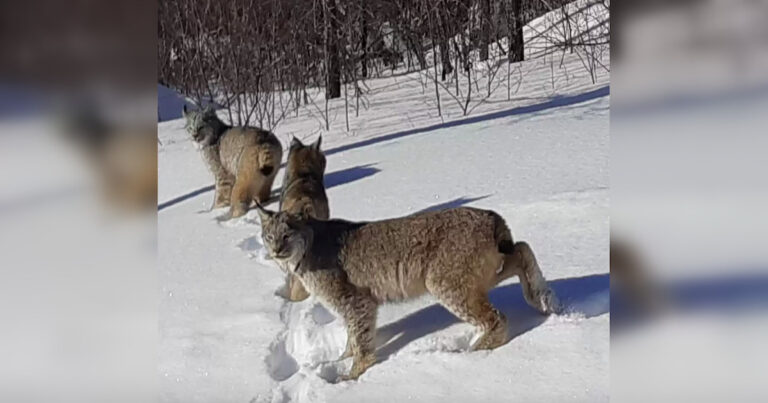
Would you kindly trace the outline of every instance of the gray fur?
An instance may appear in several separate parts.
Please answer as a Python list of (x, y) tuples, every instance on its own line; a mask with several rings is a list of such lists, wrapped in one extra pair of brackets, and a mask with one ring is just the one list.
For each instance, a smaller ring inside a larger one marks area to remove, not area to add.
[(375, 362), (374, 347), (376, 308), (381, 303), (401, 301), (430, 293), (455, 315), (479, 328), (483, 334), (471, 348), (476, 349), (493, 349), (507, 342), (506, 318), (489, 303), (487, 293), (501, 281), (516, 274), (520, 277), (526, 302), (544, 314), (558, 310), (557, 300), (544, 279), (531, 249), (525, 242), (513, 243), (510, 231), (500, 216), (492, 211), (469, 208), (452, 209), (375, 222), (350, 222), (342, 220), (319, 221), (305, 216), (270, 212), (259, 206), (263, 241), (277, 263), (284, 271), (296, 275), (310, 292), (344, 319), (348, 329), (348, 351), (355, 359), (349, 378), (356, 378)]
[[(280, 200), (279, 210), (293, 214), (301, 213), (316, 219), (325, 220), (329, 218), (329, 208), (323, 180), (326, 166), (326, 160), (320, 148), (322, 136), (316, 142), (310, 145), (305, 145), (299, 140), (294, 137), (291, 142), (290, 150), (288, 155)], [(300, 301), (305, 299), (310, 295), (295, 276), (289, 274), (287, 285), (287, 297), (293, 301)]]

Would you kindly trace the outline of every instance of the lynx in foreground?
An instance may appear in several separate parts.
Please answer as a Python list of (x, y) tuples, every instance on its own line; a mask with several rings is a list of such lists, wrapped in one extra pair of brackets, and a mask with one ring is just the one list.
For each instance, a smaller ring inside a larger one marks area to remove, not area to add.
[(201, 111), (188, 111), (185, 105), (183, 112), (186, 119), (186, 128), (200, 148), (204, 159), (215, 178), (215, 195), (213, 208), (231, 206), (229, 217), (237, 217), (245, 215), (252, 199), (263, 204), (269, 199), (272, 185), (280, 165), (282, 157), (282, 145), (272, 132), (253, 127), (234, 127), (227, 125), (218, 118), (214, 110), (208, 109)]
[[(326, 164), (326, 160), (320, 148), (322, 140), (321, 136), (316, 142), (310, 145), (305, 145), (299, 140), (295, 138), (292, 139), (285, 170), (279, 210), (287, 213), (296, 214), (302, 213), (316, 219), (325, 220), (329, 219), (329, 208), (323, 180)], [(292, 301), (300, 301), (305, 299), (310, 295), (296, 276), (289, 273), (287, 282), (288, 298)]]
[(542, 314), (554, 313), (558, 308), (558, 302), (542, 275), (532, 251), (525, 242), (513, 242), (510, 231), (502, 218), (495, 212), (471, 208), (458, 208), (374, 222), (351, 222), (340, 220), (319, 221), (305, 216), (271, 212), (257, 204), (262, 223), (262, 238), (271, 255), (283, 270), (298, 276), (306, 289), (345, 320), (348, 334), (347, 349), (343, 357), (354, 356), (353, 365), (349, 374), (341, 379), (355, 379), (375, 362), (375, 337), (377, 305), (391, 301), (399, 301), (429, 293), (457, 317), (479, 328), (482, 333), (471, 349), (493, 349), (509, 341), (506, 319), (488, 300), (488, 291), (503, 280), (515, 275), (519, 276), (525, 300)]

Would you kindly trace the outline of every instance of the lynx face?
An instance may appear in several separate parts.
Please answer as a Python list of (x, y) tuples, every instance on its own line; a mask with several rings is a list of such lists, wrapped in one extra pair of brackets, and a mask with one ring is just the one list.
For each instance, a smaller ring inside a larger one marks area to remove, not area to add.
[(196, 145), (200, 148), (215, 144), (218, 140), (215, 131), (216, 123), (218, 122), (218, 118), (212, 109), (207, 109), (203, 111), (187, 111), (186, 105), (183, 110), (183, 113), (186, 119), (185, 128), (192, 138)]
[(275, 213), (259, 207), (259, 213), (261, 218), (262, 228), (262, 239), (271, 256), (286, 270), (293, 271), (296, 264), (304, 255), (311, 236), (308, 229), (303, 224), (300, 217), (283, 212)]

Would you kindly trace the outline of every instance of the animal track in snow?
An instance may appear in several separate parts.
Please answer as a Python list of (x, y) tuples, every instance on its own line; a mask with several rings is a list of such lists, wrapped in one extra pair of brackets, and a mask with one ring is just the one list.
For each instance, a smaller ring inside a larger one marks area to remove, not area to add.
[(293, 367), (292, 365), (277, 365), (285, 361), (297, 363), (294, 373), (300, 368), (317, 369), (325, 373), (329, 371), (326, 366), (337, 361), (346, 346), (346, 331), (342, 323), (338, 320), (320, 304), (311, 299), (303, 302), (286, 302), (281, 315), (282, 319), (286, 326), (285, 330), (278, 335), (271, 348), (269, 362), (271, 368), (280, 368), (280, 371), (272, 371), (277, 375), (275, 379), (284, 378), (285, 372), (281, 369)]
[(289, 378), (298, 371), (298, 365), (291, 355), (286, 351), (285, 330), (278, 335), (269, 348), (269, 355), (265, 359), (270, 376), (275, 380), (280, 382)]
[(257, 259), (261, 263), (267, 264), (271, 259), (266, 249), (262, 245), (260, 241), (260, 235), (256, 234), (240, 241), (236, 246), (244, 252), (245, 252), (248, 257), (252, 259)]

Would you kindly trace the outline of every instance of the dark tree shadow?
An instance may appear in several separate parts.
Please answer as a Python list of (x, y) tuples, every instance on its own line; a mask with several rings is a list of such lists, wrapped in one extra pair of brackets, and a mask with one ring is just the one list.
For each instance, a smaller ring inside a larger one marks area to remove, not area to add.
[(166, 208), (197, 196), (215, 190), (215, 185), (210, 185), (195, 190), (186, 194), (176, 197), (172, 199), (159, 204), (158, 207), (158, 212)]
[(365, 178), (374, 175), (381, 171), (377, 168), (373, 167), (377, 163), (369, 163), (371, 164), (362, 165), (344, 169), (342, 170), (329, 173), (324, 176), (324, 184), (327, 190), (328, 189)]
[[(460, 321), (441, 305), (436, 303), (411, 314), (395, 322), (385, 325), (378, 330), (377, 341), (378, 348), (377, 355), (383, 361), (413, 341), (446, 328)], [(609, 273), (554, 280), (548, 283), (561, 301), (565, 313), (573, 313), (580, 314), (587, 318), (598, 316), (609, 312), (610, 307), (609, 292)], [(543, 323), (547, 317), (528, 305), (524, 299), (519, 282), (495, 288), (489, 294), (490, 302), (507, 317), (510, 340), (531, 330)]]
[[(332, 172), (325, 175), (324, 180), (326, 189), (341, 185), (365, 178), (380, 172), (378, 168), (373, 167), (376, 163), (361, 165)], [(205, 193), (215, 190), (215, 185), (209, 185), (164, 202), (158, 205), (158, 211), (190, 199)], [(271, 203), (280, 199), (281, 188), (277, 188), (272, 190), (270, 196), (270, 200), (266, 203)]]
[[(514, 108), (482, 115), (475, 116), (457, 120), (398, 132), (330, 149), (324, 152), (326, 156), (352, 149), (363, 147), (404, 137), (440, 129), (453, 127), (516, 115), (538, 112), (549, 109), (577, 104), (610, 95), (610, 86), (605, 86), (594, 90), (579, 94), (564, 96), (558, 95), (542, 103)], [(158, 211), (206, 192), (213, 190), (213, 186), (208, 186), (177, 197), (158, 205)], [(370, 171), (362, 177), (369, 176), (379, 171)], [(358, 168), (366, 168), (373, 164), (368, 164)], [(351, 182), (349, 180), (343, 183)]]
[(703, 278), (690, 278), (675, 280), (665, 284), (654, 284), (652, 290), (655, 304), (650, 306), (617, 287), (611, 290), (611, 331), (613, 336), (665, 314), (687, 314), (704, 312), (727, 315), (761, 312), (768, 312), (768, 274), (725, 273), (720, 275)]
[(491, 196), (490, 194), (482, 196), (474, 197), (462, 197), (458, 198), (445, 202), (433, 205), (417, 211), (411, 214), (416, 214), (433, 211), (437, 211), (447, 209), (459, 207), (479, 200), (485, 199)]
[(324, 151), (326, 156), (352, 149), (364, 147), (382, 142), (388, 141), (435, 130), (471, 124), (504, 117), (531, 113), (559, 107), (571, 105), (588, 101), (610, 95), (610, 86), (605, 86), (594, 90), (579, 94), (566, 96), (558, 95), (544, 102), (476, 116), (466, 118), (398, 132), (345, 145)]
[(67, 186), (58, 189), (48, 190), (31, 195), (26, 195), (16, 199), (4, 200), (0, 200), (0, 216), (5, 215), (14, 214), (22, 211), (26, 211), (60, 203), (81, 196), (87, 192), (88, 188)]

